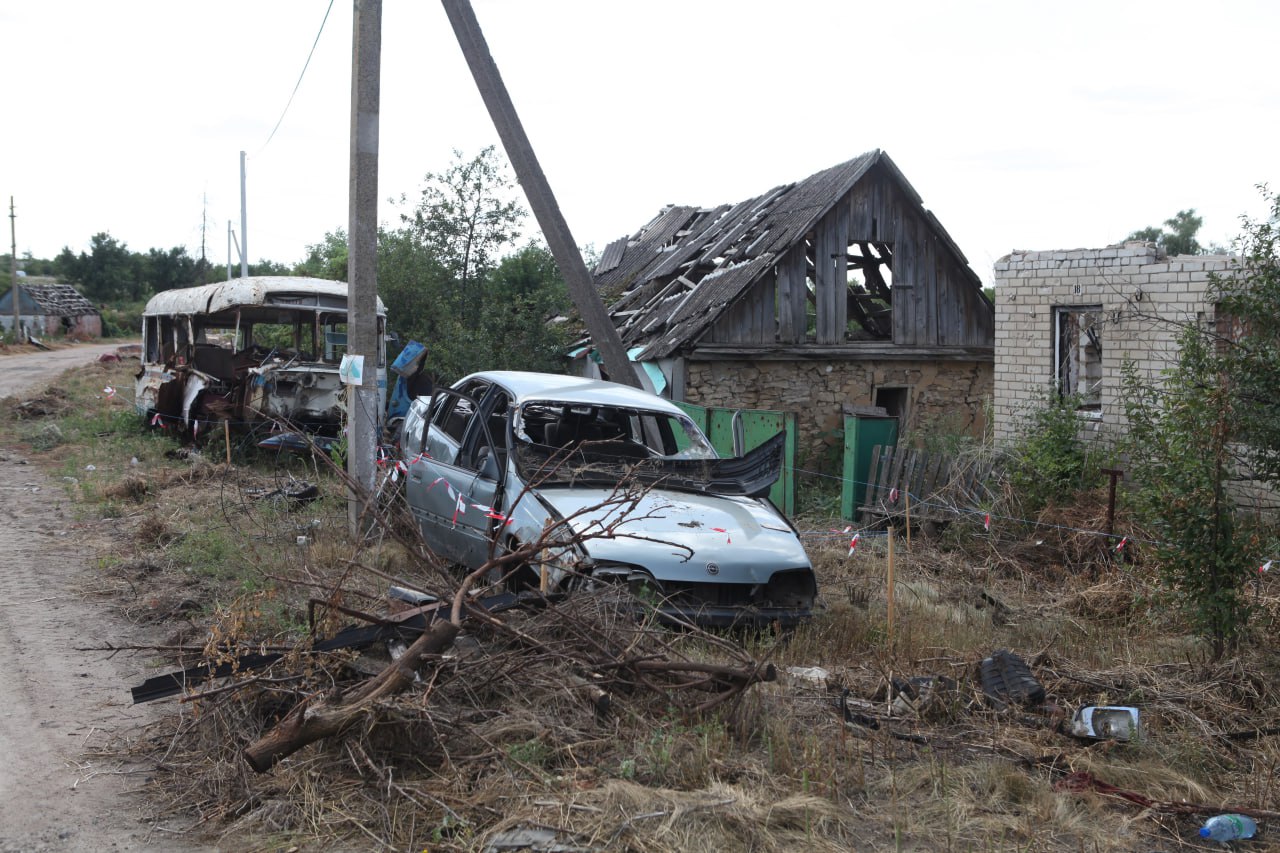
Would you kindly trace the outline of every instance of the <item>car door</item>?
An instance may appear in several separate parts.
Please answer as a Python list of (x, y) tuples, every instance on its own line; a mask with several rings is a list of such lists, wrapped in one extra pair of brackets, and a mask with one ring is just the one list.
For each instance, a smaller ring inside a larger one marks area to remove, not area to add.
[[(499, 500), (501, 469), (492, 448), (498, 446), (488, 422), (495, 397), (486, 386), (439, 392), (433, 404), (423, 450), (410, 458), (406, 498), (428, 546), (443, 557), (474, 569), (489, 558), (495, 502)], [(496, 458), (486, 465), (488, 455)]]

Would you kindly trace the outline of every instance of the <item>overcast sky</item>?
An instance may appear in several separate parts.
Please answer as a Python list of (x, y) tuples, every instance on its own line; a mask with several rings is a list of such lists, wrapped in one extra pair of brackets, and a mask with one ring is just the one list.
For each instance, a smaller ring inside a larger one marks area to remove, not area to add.
[[(1204, 217), (1202, 241), (1230, 242), (1242, 213), (1263, 213), (1256, 183), (1277, 183), (1280, 82), (1274, 59), (1280, 4), (1272, 2), (909, 2), (706, 0), (472, 0), (489, 44), (577, 242), (598, 247), (640, 228), (666, 203), (709, 205), (737, 201), (880, 147), (889, 153), (988, 283), (993, 261), (1012, 250), (1103, 246), (1190, 206)], [(346, 226), (352, 13), (350, 0), (335, 2), (299, 91), (272, 142), (265, 144), (293, 89), (330, 0), (223, 0), (217, 3), (78, 0), (0, 0), (0, 51), (6, 116), (0, 143), (0, 193), (17, 201), (17, 251), (40, 257), (87, 249), (90, 236), (104, 230), (136, 251), (182, 245), (200, 255), (202, 204), (207, 197), (207, 254), (225, 264), (228, 219), (239, 232), (239, 151), (248, 152), (249, 257), (293, 264), (325, 233)], [(439, 3), (386, 0), (384, 5), (379, 189), (381, 222), (396, 224), (401, 207), (388, 200), (419, 193), (425, 173), (447, 169), (455, 147), (469, 156), (498, 141)]]

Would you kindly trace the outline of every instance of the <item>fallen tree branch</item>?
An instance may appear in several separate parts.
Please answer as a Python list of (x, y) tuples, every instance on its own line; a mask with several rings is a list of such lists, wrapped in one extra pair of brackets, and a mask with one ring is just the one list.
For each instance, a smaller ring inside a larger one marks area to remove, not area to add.
[(426, 657), (441, 654), (453, 645), (461, 627), (452, 622), (440, 620), (420, 635), (406, 651), (376, 676), (364, 682), (350, 694), (327, 704), (311, 705), (304, 699), (276, 726), (261, 738), (246, 748), (243, 754), (248, 764), (258, 773), (267, 772), (281, 759), (311, 743), (340, 733), (356, 721), (373, 702), (402, 690), (412, 682), (419, 666)]

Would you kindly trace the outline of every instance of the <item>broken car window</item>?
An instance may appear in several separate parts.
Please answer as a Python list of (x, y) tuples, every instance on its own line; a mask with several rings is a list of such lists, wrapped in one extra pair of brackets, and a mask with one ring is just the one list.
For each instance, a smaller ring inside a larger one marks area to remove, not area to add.
[(519, 462), (539, 469), (559, 467), (559, 472), (550, 475), (555, 479), (582, 475), (582, 464), (602, 466), (594, 473), (616, 480), (637, 463), (644, 463), (647, 468), (660, 468), (664, 460), (703, 460), (716, 458), (716, 452), (689, 418), (668, 413), (551, 401), (530, 401), (520, 408), (514, 425)]

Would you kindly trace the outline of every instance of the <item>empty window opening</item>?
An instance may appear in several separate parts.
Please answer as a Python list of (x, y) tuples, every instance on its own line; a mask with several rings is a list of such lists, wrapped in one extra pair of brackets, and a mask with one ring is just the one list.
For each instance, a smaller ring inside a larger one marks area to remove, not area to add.
[(884, 409), (887, 415), (899, 418), (899, 422), (905, 422), (910, 399), (910, 388), (905, 386), (882, 386), (874, 389), (873, 400), (873, 405)]
[(1101, 414), (1103, 380), (1102, 307), (1098, 306), (1072, 307), (1055, 307), (1054, 342), (1055, 384), (1062, 399), (1077, 398), (1077, 410)]
[(887, 340), (892, 338), (892, 271), (892, 252), (890, 244), (881, 242), (855, 241), (848, 246), (846, 258), (848, 266), (847, 291), (847, 317), (846, 340)]

